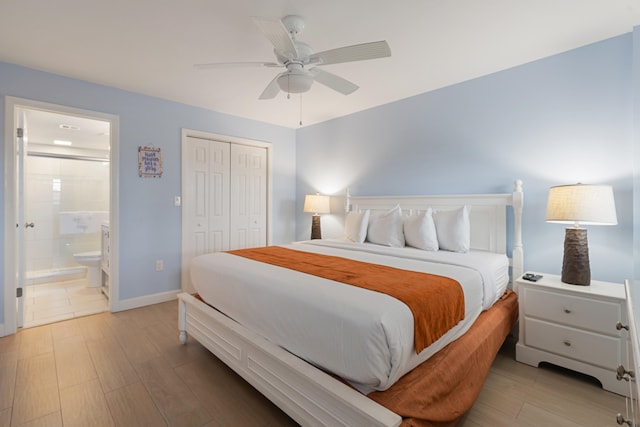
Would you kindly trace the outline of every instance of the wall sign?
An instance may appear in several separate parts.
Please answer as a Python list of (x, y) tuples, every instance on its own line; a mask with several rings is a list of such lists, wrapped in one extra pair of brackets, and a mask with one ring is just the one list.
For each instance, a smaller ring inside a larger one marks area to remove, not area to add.
[(139, 176), (147, 178), (161, 178), (163, 170), (161, 148), (150, 146), (139, 146), (138, 150), (139, 166)]

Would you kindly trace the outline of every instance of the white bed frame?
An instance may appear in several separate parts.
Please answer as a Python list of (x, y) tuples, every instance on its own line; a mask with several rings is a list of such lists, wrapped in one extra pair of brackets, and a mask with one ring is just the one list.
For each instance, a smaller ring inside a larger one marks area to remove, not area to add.
[[(302, 426), (397, 426), (402, 422), (401, 417), (334, 378), (237, 323), (188, 293), (180, 293), (179, 297), (179, 321), (180, 341), (185, 345), (188, 333)], [(517, 180), (512, 194), (499, 194), (380, 197), (350, 197), (347, 203), (357, 210), (370, 209), (375, 212), (387, 210), (399, 204), (403, 210), (403, 215), (412, 215), (429, 207), (436, 209), (452, 209), (466, 205), (470, 208), (471, 236), (471, 248), (506, 254), (507, 244), (507, 206), (513, 206), (512, 278), (520, 276), (523, 271), (523, 252), (521, 226), (523, 202), (522, 181)]]

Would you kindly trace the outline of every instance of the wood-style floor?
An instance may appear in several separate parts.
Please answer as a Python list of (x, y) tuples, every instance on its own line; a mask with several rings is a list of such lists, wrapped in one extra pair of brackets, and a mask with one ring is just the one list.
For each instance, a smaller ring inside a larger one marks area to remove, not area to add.
[[(294, 422), (192, 339), (185, 345), (179, 345), (177, 331), (178, 303), (174, 301), (119, 313), (104, 313), (23, 330), (14, 335), (0, 338), (0, 426), (63, 426), (67, 427), (114, 426), (205, 426), (209, 427), (242, 426), (295, 426)], [(495, 361), (479, 399), (458, 425), (466, 427), (487, 426), (593, 427), (616, 426), (615, 413), (624, 411), (625, 403), (622, 397), (605, 391), (582, 378), (556, 370), (529, 367), (513, 360), (513, 342), (508, 340)]]

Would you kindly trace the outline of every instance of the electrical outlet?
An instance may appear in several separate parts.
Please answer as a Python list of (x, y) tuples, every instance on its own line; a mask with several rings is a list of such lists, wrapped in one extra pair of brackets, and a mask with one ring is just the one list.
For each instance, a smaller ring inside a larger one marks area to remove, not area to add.
[(156, 265), (155, 267), (156, 271), (163, 271), (164, 266), (163, 264), (163, 260), (158, 260), (156, 261)]

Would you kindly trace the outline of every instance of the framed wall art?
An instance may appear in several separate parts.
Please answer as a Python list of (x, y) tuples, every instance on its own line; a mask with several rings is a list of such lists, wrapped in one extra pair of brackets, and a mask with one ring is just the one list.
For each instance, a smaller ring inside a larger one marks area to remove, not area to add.
[(139, 146), (138, 150), (139, 170), (139, 176), (145, 178), (160, 178), (163, 172), (162, 155), (161, 149), (159, 147), (149, 146)]

